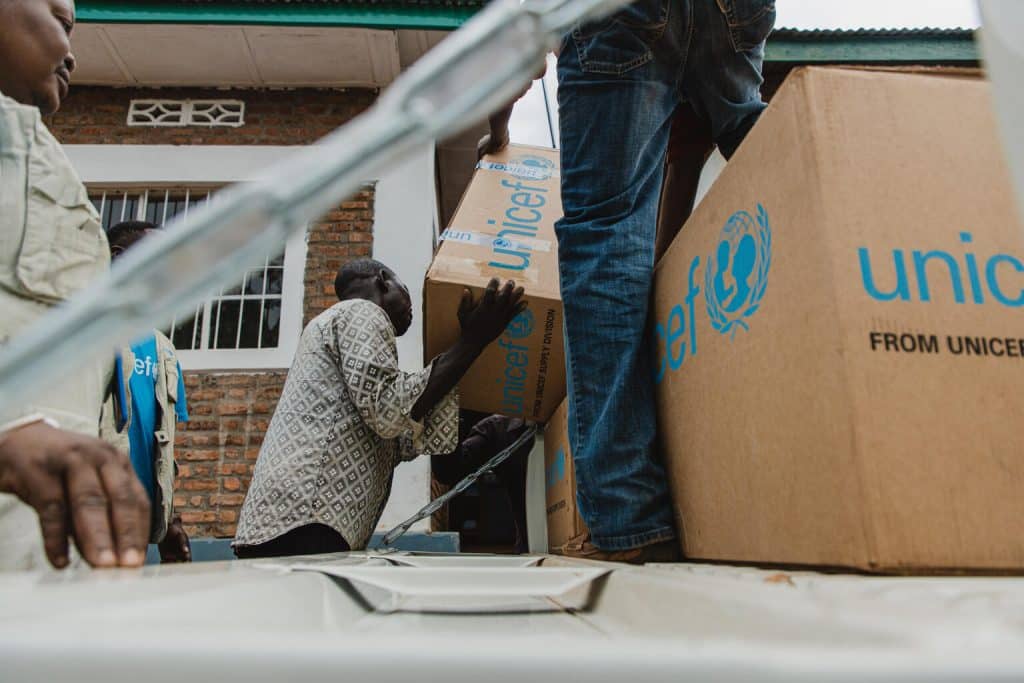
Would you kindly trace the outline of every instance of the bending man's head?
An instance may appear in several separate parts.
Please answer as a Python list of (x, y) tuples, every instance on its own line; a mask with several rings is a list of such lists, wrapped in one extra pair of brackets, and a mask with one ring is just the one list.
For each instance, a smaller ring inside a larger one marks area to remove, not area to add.
[(70, 38), (75, 20), (74, 0), (0, 0), (0, 92), (23, 104), (38, 107), (43, 115), (48, 115), (57, 111), (68, 92), (71, 74), (75, 68), (75, 59), (71, 53)]
[(152, 223), (145, 221), (124, 221), (113, 226), (106, 232), (112, 260), (116, 259), (142, 239), (152, 232), (157, 231), (157, 227)]
[(335, 279), (335, 291), (340, 301), (352, 299), (365, 299), (377, 304), (385, 311), (392, 323), (398, 336), (403, 335), (411, 326), (413, 315), (411, 298), (408, 289), (391, 269), (376, 260), (365, 258), (347, 263), (340, 268)]

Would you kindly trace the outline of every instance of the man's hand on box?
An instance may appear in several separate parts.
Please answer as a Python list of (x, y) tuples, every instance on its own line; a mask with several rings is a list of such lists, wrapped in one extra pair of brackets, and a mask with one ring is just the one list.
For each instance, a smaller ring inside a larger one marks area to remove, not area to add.
[(149, 534), (150, 512), (148, 497), (137, 477), (127, 456), (100, 439), (74, 433), (39, 422), (14, 429), (0, 436), (0, 491), (13, 494), (35, 509), (39, 518), (46, 554), (53, 567), (62, 568), (68, 565), (68, 537), (72, 536), (79, 551), (87, 562), (95, 567), (135, 567), (143, 564)]
[(477, 160), (481, 160), (484, 156), (498, 153), (510, 144), (508, 129), (505, 127), (504, 134), (498, 133), (499, 134), (490, 133), (483, 136), (478, 143), (477, 150)]
[(502, 286), (496, 278), (492, 278), (478, 302), (474, 302), (471, 292), (465, 288), (461, 299), (458, 314), (463, 339), (471, 344), (484, 347), (499, 337), (514, 317), (526, 308), (526, 302), (522, 301), (524, 291), (522, 287), (516, 287), (515, 282), (510, 280)]
[(449, 392), (454, 388), (486, 346), (496, 339), (505, 329), (511, 320), (527, 306), (522, 300), (523, 289), (510, 280), (500, 287), (498, 279), (492, 279), (479, 301), (475, 302), (469, 290), (464, 290), (458, 313), (461, 335), (455, 344), (432, 361), (432, 369), (428, 383), (411, 410), (411, 418), (418, 421)]

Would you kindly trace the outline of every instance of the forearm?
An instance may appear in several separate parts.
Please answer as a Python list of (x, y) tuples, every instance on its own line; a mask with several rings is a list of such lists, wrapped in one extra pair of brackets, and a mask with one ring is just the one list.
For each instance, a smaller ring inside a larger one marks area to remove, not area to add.
[(491, 115), (488, 120), (490, 137), (492, 147), (503, 147), (509, 143), (509, 124), (513, 111), (515, 100), (501, 109)]
[(483, 350), (483, 345), (460, 338), (452, 347), (437, 357), (433, 362), (430, 378), (424, 390), (413, 406), (411, 412), (411, 417), (418, 422), (455, 387)]

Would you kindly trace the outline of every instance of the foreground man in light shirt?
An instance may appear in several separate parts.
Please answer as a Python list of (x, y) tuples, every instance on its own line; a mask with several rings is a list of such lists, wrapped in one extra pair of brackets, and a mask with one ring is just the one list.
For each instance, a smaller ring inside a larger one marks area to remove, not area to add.
[[(109, 247), (86, 191), (58, 143), (42, 123), (41, 116), (55, 113), (66, 94), (75, 63), (68, 43), (76, 15), (72, 0), (0, 0), (0, 346), (6, 343), (109, 269)], [(87, 562), (98, 567), (142, 565), (149, 531), (149, 503), (127, 457), (98, 438), (100, 410), (113, 367), (113, 353), (110, 358), (65, 376), (61, 385), (51, 388), (0, 427), (0, 570), (43, 568), (47, 562), (60, 569), (77, 559), (69, 547), (69, 535)]]
[(479, 303), (465, 290), (459, 311), (461, 338), (421, 371), (409, 373), (399, 370), (396, 341), (412, 324), (412, 306), (408, 290), (388, 267), (367, 258), (342, 266), (334, 283), (339, 302), (310, 322), (303, 333), (281, 397), (261, 448), (233, 544), (239, 559), (360, 550), (367, 546), (389, 496), (394, 468), (405, 459), (455, 451), (458, 437), (458, 398), (455, 386), (486, 346), (495, 340), (524, 306), (521, 288), (492, 279)]

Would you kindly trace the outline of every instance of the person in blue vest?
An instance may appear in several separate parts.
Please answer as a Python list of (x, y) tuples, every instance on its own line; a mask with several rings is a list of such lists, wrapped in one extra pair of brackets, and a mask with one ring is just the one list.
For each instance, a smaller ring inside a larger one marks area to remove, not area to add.
[[(150, 498), (152, 512), (150, 542), (158, 544), (161, 562), (191, 562), (190, 543), (179, 516), (173, 514), (173, 487), (177, 468), (173, 453), (176, 422), (188, 422), (185, 388), (181, 369), (172, 342), (160, 332), (156, 331), (122, 350), (116, 361), (110, 399), (104, 414), (104, 437), (128, 452), (134, 470)], [(155, 224), (142, 221), (125, 221), (112, 226), (107, 233), (112, 261), (148, 235), (157, 231)]]

